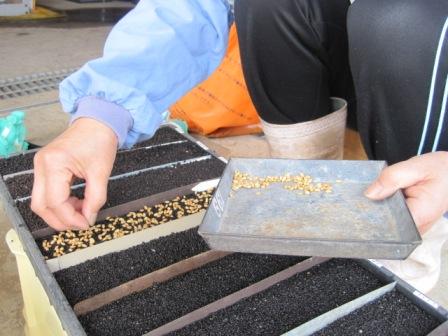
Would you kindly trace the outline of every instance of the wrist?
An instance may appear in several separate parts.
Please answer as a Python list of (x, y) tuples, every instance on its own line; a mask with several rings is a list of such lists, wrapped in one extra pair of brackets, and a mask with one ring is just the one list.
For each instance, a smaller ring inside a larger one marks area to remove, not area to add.
[(92, 119), (106, 127), (114, 133), (117, 141), (117, 147), (122, 147), (131, 128), (132, 128), (133, 120), (130, 112), (118, 105), (92, 96), (88, 96), (79, 100), (76, 111), (74, 112), (71, 120), (71, 124), (78, 120), (85, 119)]

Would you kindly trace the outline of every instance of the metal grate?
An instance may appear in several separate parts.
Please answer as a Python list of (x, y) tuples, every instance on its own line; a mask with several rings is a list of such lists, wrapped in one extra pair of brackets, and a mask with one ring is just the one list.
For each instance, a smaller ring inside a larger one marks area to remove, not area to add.
[(10, 79), (0, 79), (0, 100), (19, 97), (52, 90), (57, 89), (60, 82), (69, 75), (78, 69), (74, 68), (72, 69), (65, 69), (42, 73), (38, 73), (26, 76), (22, 76)]

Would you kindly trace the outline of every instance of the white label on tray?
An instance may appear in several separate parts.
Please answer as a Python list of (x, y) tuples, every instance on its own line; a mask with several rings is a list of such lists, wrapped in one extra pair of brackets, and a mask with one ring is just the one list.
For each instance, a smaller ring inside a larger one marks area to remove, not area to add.
[(197, 192), (199, 192), (207, 190), (214, 188), (218, 185), (220, 179), (212, 179), (214, 180), (209, 180), (202, 182), (198, 184), (194, 187), (193, 186), (192, 191)]
[(224, 207), (224, 203), (222, 199), (221, 193), (218, 191), (216, 191), (212, 202), (214, 208), (218, 217), (222, 217)]
[(439, 308), (439, 305), (427, 297), (423, 294), (416, 290), (413, 293), (414, 295), (434, 308), (437, 309)]

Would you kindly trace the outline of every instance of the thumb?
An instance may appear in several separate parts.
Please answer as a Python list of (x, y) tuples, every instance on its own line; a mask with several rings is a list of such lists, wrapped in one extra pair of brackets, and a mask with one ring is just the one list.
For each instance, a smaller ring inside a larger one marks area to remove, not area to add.
[(392, 195), (400, 189), (403, 189), (416, 184), (424, 179), (425, 177), (418, 165), (412, 159), (410, 160), (401, 162), (385, 168), (381, 173), (377, 180), (372, 183), (365, 192), (365, 196), (373, 200), (382, 200)]
[(89, 223), (91, 225), (95, 224), (98, 213), (101, 208), (105, 203), (107, 199), (107, 190), (108, 176), (96, 176), (86, 179), (86, 185), (82, 207), (82, 213)]

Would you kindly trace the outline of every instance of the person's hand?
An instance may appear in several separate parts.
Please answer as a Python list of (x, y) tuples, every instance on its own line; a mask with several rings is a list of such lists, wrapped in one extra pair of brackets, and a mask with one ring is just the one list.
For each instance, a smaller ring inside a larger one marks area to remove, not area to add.
[(412, 158), (385, 168), (382, 172), (377, 180), (366, 190), (365, 195), (374, 200), (382, 200), (394, 194), (397, 190), (402, 189), (404, 193), (408, 207), (421, 233), (426, 232), (431, 226), (436, 221), (448, 211), (448, 152), (435, 152)]
[[(57, 230), (76, 229), (86, 229), (95, 222), (98, 211), (106, 203), (108, 181), (116, 155), (118, 141), (114, 132), (107, 126), (93, 119), (87, 118), (79, 118), (65, 132), (38, 152), (34, 159), (34, 182), (32, 196), (31, 209), (52, 227)], [(86, 180), (85, 194), (83, 200), (70, 196), (70, 187), (75, 176)]]

